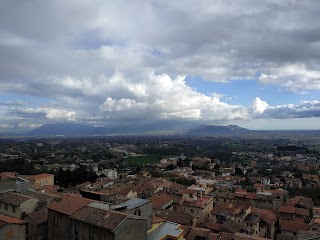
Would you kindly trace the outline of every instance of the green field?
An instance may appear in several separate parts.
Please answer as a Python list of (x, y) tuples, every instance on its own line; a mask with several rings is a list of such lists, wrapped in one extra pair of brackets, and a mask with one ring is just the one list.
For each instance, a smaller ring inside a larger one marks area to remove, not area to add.
[(160, 159), (155, 156), (151, 156), (153, 155), (149, 156), (144, 156), (134, 157), (130, 157), (126, 159), (125, 158), (125, 162), (129, 164), (130, 165), (139, 165), (150, 164), (159, 163), (160, 161)]

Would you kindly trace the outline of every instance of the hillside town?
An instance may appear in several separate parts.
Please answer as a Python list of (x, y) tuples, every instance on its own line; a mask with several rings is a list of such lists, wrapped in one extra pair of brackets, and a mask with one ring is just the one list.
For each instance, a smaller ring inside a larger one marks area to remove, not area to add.
[(0, 239), (58, 240), (62, 239), (93, 240), (115, 239), (156, 240), (215, 240), (274, 239), (283, 240), (320, 239), (320, 157), (317, 145), (313, 142), (302, 142), (283, 140), (235, 140), (215, 138), (187, 139), (171, 138), (123, 139), (31, 139), (9, 140), (2, 144), (0, 155)]

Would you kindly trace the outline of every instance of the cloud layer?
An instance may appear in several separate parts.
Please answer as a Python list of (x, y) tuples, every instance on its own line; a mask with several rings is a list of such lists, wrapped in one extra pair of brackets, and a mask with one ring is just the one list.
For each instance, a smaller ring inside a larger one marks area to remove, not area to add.
[[(320, 2), (311, 0), (303, 1), (287, 0), (279, 1), (256, 1), (246, 0), (228, 1), (187, 0), (182, 2), (143, 0), (133, 2), (123, 1), (80, 0), (62, 1), (32, 1), (22, 2), (5, 0), (0, 5), (0, 91), (4, 100), (0, 104), (1, 128), (16, 126), (25, 127), (33, 127), (43, 123), (65, 121), (90, 123), (96, 125), (162, 119), (179, 119), (203, 121), (214, 123), (240, 120), (307, 118), (320, 116), (319, 99), (297, 103), (272, 106), (258, 96), (249, 106), (229, 103), (222, 98), (223, 93), (207, 95), (187, 85), (185, 75), (214, 82), (240, 81), (246, 79), (269, 85), (274, 85), (280, 90), (308, 94), (308, 91), (320, 91), (320, 18), (318, 13)], [(34, 96), (47, 101), (13, 103), (5, 98), (11, 94), (22, 96)]]

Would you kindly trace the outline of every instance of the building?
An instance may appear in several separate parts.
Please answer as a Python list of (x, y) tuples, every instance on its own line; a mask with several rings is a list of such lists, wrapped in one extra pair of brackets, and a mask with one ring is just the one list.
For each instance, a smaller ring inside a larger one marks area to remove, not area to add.
[(105, 204), (88, 199), (72, 196), (67, 196), (58, 203), (52, 204), (48, 206), (48, 239), (51, 240), (70, 239), (85, 240), (89, 239), (118, 240), (143, 240), (147, 239), (147, 219), (140, 217), (115, 211), (109, 211), (107, 206)]
[(41, 173), (43, 174), (33, 175), (21, 175), (22, 178), (29, 180), (32, 185), (35, 186), (39, 186), (48, 185), (53, 186), (54, 184), (54, 174)]
[(0, 193), (0, 213), (9, 216), (20, 219), (22, 219), (25, 215), (30, 213), (34, 211), (38, 206), (38, 204), (39, 200), (33, 197), (28, 196), (21, 194), (13, 192), (2, 192), (4, 193)]
[(210, 213), (213, 208), (213, 198), (206, 196), (202, 196), (202, 194), (201, 193), (199, 197), (198, 195), (198, 191), (190, 189), (188, 189), (181, 191), (182, 195), (178, 206), (176, 206), (178, 210), (181, 210), (197, 218), (199, 223), (204, 224), (209, 221)]
[(153, 210), (152, 203), (150, 200), (138, 198), (133, 198), (129, 200), (118, 205), (114, 207), (114, 210), (119, 211), (130, 214), (143, 217), (147, 219), (147, 222), (148, 230), (151, 226), (152, 222)]
[(27, 222), (22, 220), (7, 216), (3, 215), (0, 215), (0, 239), (5, 240), (26, 240), (26, 228)]
[(183, 230), (179, 224), (159, 219), (159, 221), (154, 221), (152, 227), (148, 232), (148, 235), (147, 240), (157, 240), (161, 239), (170, 240), (184, 240), (183, 234)]
[(48, 210), (47, 208), (43, 208), (39, 210), (34, 212), (27, 215), (25, 219), (28, 223), (27, 225), (28, 235), (28, 240), (46, 240), (48, 237)]
[(118, 172), (116, 170), (112, 169), (103, 169), (102, 172), (106, 177), (112, 179), (116, 179), (118, 176)]

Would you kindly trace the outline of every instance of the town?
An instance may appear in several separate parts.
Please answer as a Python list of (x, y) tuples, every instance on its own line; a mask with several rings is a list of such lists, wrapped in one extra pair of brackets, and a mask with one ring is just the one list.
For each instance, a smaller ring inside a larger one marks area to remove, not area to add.
[(149, 136), (66, 138), (59, 137), (47, 138), (22, 138), (0, 139), (0, 239), (57, 240), (61, 239), (94, 240), (112, 239), (123, 240), (130, 239), (167, 240), (171, 239), (202, 240), (225, 239), (229, 240), (258, 239), (320, 239), (320, 141), (316, 138), (312, 139), (260, 138), (203, 137), (169, 136)]

